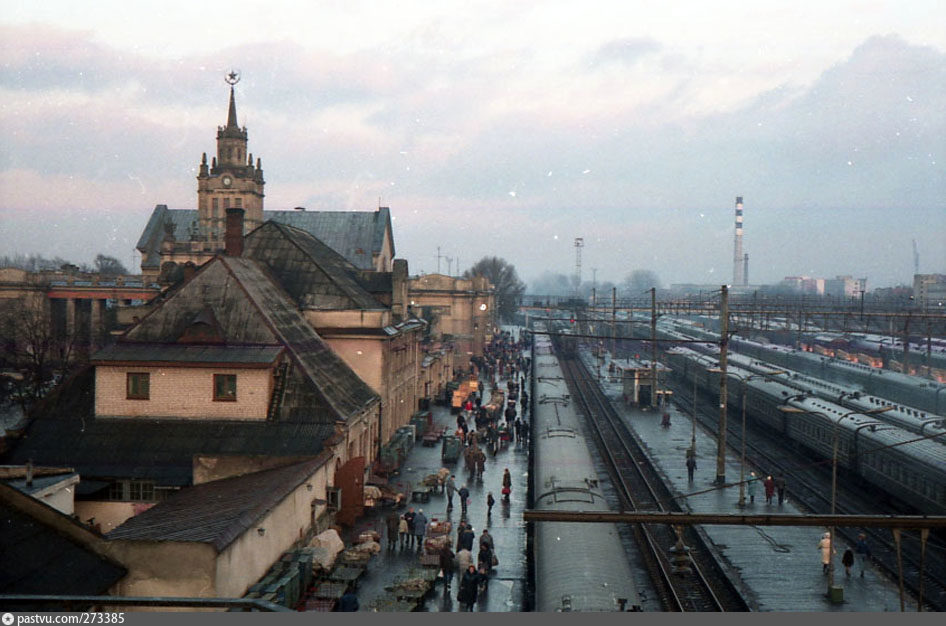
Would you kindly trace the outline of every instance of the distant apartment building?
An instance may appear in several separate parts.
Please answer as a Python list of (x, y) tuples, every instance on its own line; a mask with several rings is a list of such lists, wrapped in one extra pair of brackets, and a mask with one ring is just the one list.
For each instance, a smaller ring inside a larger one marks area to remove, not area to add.
[(915, 304), (918, 308), (937, 308), (946, 306), (946, 274), (915, 274), (913, 282), (913, 296)]
[(821, 278), (814, 278), (806, 276), (790, 276), (783, 279), (779, 286), (783, 289), (804, 294), (817, 295), (824, 295), (825, 291), (825, 279)]
[(847, 276), (838, 276), (833, 279), (824, 279), (824, 294), (833, 297), (842, 298), (859, 297), (862, 292), (866, 292), (867, 278), (856, 279), (849, 275)]

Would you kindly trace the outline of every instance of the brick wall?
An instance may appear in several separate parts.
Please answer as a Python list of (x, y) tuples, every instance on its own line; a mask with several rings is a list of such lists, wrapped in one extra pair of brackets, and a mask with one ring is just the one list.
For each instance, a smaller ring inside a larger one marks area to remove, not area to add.
[[(96, 366), (95, 406), (96, 416), (127, 416), (265, 420), (272, 391), (272, 373), (270, 369), (231, 369), (105, 366)], [(213, 374), (235, 374), (237, 378), (237, 401), (214, 401)], [(127, 399), (126, 376), (128, 372), (150, 373), (150, 397), (146, 400)]]

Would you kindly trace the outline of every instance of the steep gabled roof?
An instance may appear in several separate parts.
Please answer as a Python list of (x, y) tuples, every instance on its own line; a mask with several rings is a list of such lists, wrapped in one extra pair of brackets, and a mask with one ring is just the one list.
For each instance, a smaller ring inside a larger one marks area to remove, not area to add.
[(335, 419), (346, 420), (356, 416), (381, 399), (323, 341), (299, 311), (295, 304), (268, 273), (253, 260), (233, 257), (217, 257), (201, 267), (194, 277), (162, 302), (123, 337), (119, 344), (139, 342), (153, 344), (176, 344), (183, 331), (202, 310), (211, 307), (228, 346), (280, 345), (285, 347), (325, 404), (337, 413)]
[(254, 527), (285, 498), (310, 477), (322, 465), (331, 458), (331, 454), (324, 454), (316, 459), (235, 477), (205, 483), (184, 489), (144, 512), (127, 520), (107, 535), (107, 540), (167, 541), (209, 543), (219, 553), (248, 530)]
[(373, 404), (380, 402), (380, 397), (340, 358), (327, 346), (286, 295), (274, 282), (266, 277), (257, 263), (248, 259), (229, 257), (218, 257), (219, 262), (227, 267), (233, 276), (237, 278), (279, 339), (288, 349), (302, 369), (315, 384), (321, 394), (338, 413), (341, 419), (347, 419), (361, 413)]
[(151, 479), (162, 485), (186, 485), (191, 483), (193, 455), (313, 456), (323, 451), (323, 442), (334, 433), (334, 423), (357, 417), (381, 401), (379, 397), (328, 347), (266, 270), (252, 260), (217, 256), (155, 308), (113, 347), (102, 352), (103, 361), (119, 356), (127, 360), (137, 346), (146, 354), (156, 348), (182, 355), (188, 353), (178, 341), (182, 330), (204, 309), (211, 306), (225, 344), (212, 346), (197, 346), (199, 362), (208, 357), (220, 363), (220, 351), (232, 346), (235, 358), (259, 363), (284, 350), (289, 355), (283, 399), (274, 415), (267, 421), (194, 419), (153, 419), (137, 417), (94, 417), (94, 371), (91, 366), (58, 388), (36, 411), (23, 436), (10, 455), (10, 462), (24, 463), (31, 457), (36, 464), (73, 466), (83, 477)]
[(324, 310), (377, 310), (386, 308), (371, 296), (356, 280), (358, 269), (342, 256), (307, 231), (268, 220), (246, 237), (243, 256), (264, 264), (301, 308)]

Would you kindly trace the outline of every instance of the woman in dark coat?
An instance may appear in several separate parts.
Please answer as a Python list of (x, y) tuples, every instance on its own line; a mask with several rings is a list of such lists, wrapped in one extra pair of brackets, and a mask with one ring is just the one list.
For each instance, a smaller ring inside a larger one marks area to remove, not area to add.
[(472, 611), (477, 598), (480, 575), (477, 571), (475, 566), (471, 564), (461, 578), (457, 599), (461, 606), (461, 610), (466, 611)]
[(763, 486), (765, 494), (766, 503), (771, 504), (775, 489), (775, 483), (772, 476), (768, 476), (763, 483)]
[(502, 490), (503, 500), (509, 501), (510, 497), (511, 487), (511, 476), (508, 468), (506, 468), (503, 475), (502, 480)]

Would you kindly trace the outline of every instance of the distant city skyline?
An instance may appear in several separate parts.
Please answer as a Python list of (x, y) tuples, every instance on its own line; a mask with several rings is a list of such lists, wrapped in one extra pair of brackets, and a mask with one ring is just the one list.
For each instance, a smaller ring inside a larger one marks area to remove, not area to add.
[(236, 94), (239, 122), (249, 130), (249, 147), (266, 172), (266, 210), (373, 210), (379, 205), (391, 207), (397, 256), (409, 260), (411, 274), (436, 272), (438, 245), (455, 273), (492, 254), (507, 259), (527, 283), (547, 272), (574, 275), (574, 237), (583, 237), (583, 279), (619, 283), (632, 269), (654, 270), (662, 284), (733, 282), (733, 202), (742, 195), (750, 284), (773, 284), (790, 275), (867, 277), (868, 289), (912, 283), (914, 238), (918, 245), (921, 273), (946, 273), (946, 28), (946, 4), (932, 0), (765, 3), (675, 1), (661, 5), (481, 2), (273, 2), (253, 8), (213, 2), (29, 3), (0, 0), (0, 30), (5, 62), (0, 71), (0, 255), (39, 254), (88, 264), (101, 252), (138, 271), (134, 247), (155, 205), (196, 209), (196, 176), (201, 153), (214, 154), (216, 127), (226, 122), (227, 70), (242, 71)]

